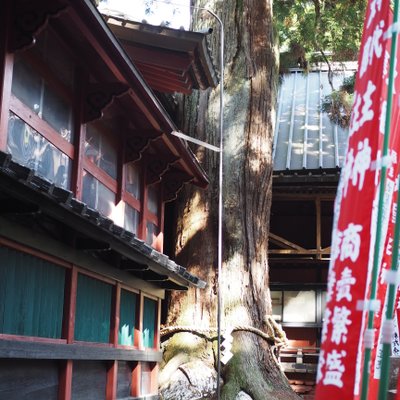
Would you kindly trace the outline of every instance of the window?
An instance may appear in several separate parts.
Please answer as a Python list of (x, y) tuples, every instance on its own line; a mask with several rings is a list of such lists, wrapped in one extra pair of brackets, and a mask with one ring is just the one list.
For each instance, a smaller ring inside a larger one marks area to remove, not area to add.
[(64, 268), (37, 257), (4, 247), (0, 247), (0, 333), (50, 338), (61, 338), (64, 300), (65, 270)]
[(15, 114), (10, 111), (8, 130), (7, 147), (7, 151), (12, 154), (13, 159), (18, 163), (27, 167), (35, 170), (38, 175), (46, 179), (63, 188), (68, 188), (70, 185), (70, 180), (72, 164), (70, 158), (51, 143), (34, 129), (28, 125)]
[[(125, 176), (124, 189), (117, 182), (124, 174), (118, 170), (118, 161), (121, 138), (115, 131), (116, 124), (111, 111), (106, 113), (103, 119), (87, 125), (85, 148), (85, 157), (83, 177), (83, 191), (82, 200), (90, 206), (113, 220), (115, 224), (123, 227), (133, 233), (139, 234), (139, 228), (142, 208), (140, 202), (142, 186), (141, 187), (140, 167), (132, 162), (125, 165)], [(116, 198), (122, 199), (117, 205)]]
[(147, 207), (150, 212), (155, 215), (157, 215), (159, 211), (159, 185), (153, 185), (148, 187), (148, 202)]
[(7, 151), (12, 154), (15, 161), (36, 171), (39, 175), (64, 188), (69, 188), (71, 184), (71, 177), (72, 159), (74, 154), (73, 145), (73, 118), (72, 114), (73, 94), (73, 75), (74, 65), (68, 56), (56, 34), (41, 34), (37, 40), (37, 44), (33, 48), (15, 56), (14, 60), (7, 143)]
[(322, 324), (322, 317), (326, 296), (326, 290), (316, 289), (308, 290), (272, 290), (271, 293), (273, 318), (277, 321), (291, 326), (318, 325)]
[(150, 245), (153, 245), (157, 239), (160, 232), (159, 227), (155, 225), (155, 224), (151, 222), (147, 222), (146, 227), (146, 243)]
[(136, 209), (132, 207), (128, 204), (125, 204), (124, 217), (124, 228), (129, 231), (136, 234), (138, 233), (139, 224), (140, 218), (140, 214)]
[(46, 72), (38, 66), (35, 67), (34, 61), (25, 56), (20, 57), (16, 56), (13, 70), (12, 93), (36, 114), (45, 121), (62, 137), (66, 140), (71, 143), (73, 139), (72, 130), (72, 115), (71, 106), (68, 101), (59, 93), (45, 77)]
[(82, 201), (92, 208), (97, 210), (104, 215), (108, 217), (112, 218), (115, 207), (115, 193), (108, 188), (91, 174), (85, 171), (83, 179), (83, 190)]
[(135, 330), (138, 329), (137, 324), (137, 307), (138, 305), (137, 294), (131, 292), (123, 289), (121, 289), (120, 306), (120, 321), (118, 339), (118, 344), (122, 345), (133, 346), (135, 345)]
[(282, 320), (285, 322), (291, 322), (316, 323), (316, 294), (314, 290), (308, 290), (306, 291), (285, 291), (283, 294), (283, 316)]
[[(107, 373), (117, 360), (118, 366), (116, 388), (118, 398), (138, 397), (157, 393), (157, 356), (150, 352), (140, 355), (136, 352), (148, 349), (156, 349), (159, 335), (158, 330), (159, 300), (140, 295), (132, 289), (120, 288), (116, 281), (80, 270), (78, 266), (74, 266), (66, 263), (62, 266), (50, 261), (44, 259), (12, 248), (2, 242), (0, 249), (0, 335), (36, 336), (36, 340), (28, 337), (26, 343), (42, 341), (63, 343), (68, 346), (67, 338), (62, 335), (70, 336), (69, 328), (74, 318), (74, 340), (80, 342), (83, 352), (87, 351), (87, 359), (72, 360), (72, 385), (68, 386), (74, 399), (86, 399), (93, 395), (97, 400), (106, 398)], [(98, 360), (90, 360), (90, 354), (103, 343), (108, 347), (117, 345), (137, 347), (137, 351), (125, 350), (130, 353), (129, 358), (133, 361), (125, 361), (124, 349), (120, 347), (115, 360), (104, 361)], [(63, 361), (43, 363), (46, 374), (50, 374), (56, 386), (48, 388), (48, 398), (57, 398), (58, 373), (67, 366)], [(31, 374), (32, 378), (41, 380), (44, 372), (37, 369)], [(113, 342), (116, 338), (114, 328), (118, 328), (118, 343)], [(143, 310), (142, 325), (139, 319), (141, 306)], [(23, 365), (29, 365), (34, 361), (24, 360)], [(119, 297), (119, 313), (115, 314)], [(76, 287), (76, 298), (71, 298), (75, 293), (72, 287)], [(75, 308), (75, 317), (69, 315)], [(111, 321), (119, 321), (116, 327)], [(69, 310), (75, 300), (76, 306)], [(141, 339), (143, 345), (139, 346)], [(3, 373), (6, 367), (4, 363)]]
[(155, 341), (155, 332), (157, 320), (157, 301), (144, 297), (143, 314), (143, 330), (142, 334), (143, 346), (146, 348), (153, 348), (156, 346)]
[(131, 163), (126, 164), (126, 175), (125, 188), (128, 193), (132, 195), (135, 199), (140, 200), (141, 198), (141, 189), (140, 170), (136, 163)]
[(154, 247), (159, 248), (163, 245), (159, 243), (160, 225), (160, 197), (161, 189), (159, 184), (148, 186), (147, 202), (146, 223), (145, 228), (146, 226), (146, 243)]
[(94, 164), (105, 172), (112, 178), (115, 180), (117, 179), (117, 145), (115, 139), (114, 140), (108, 131), (103, 131), (99, 129), (100, 123), (88, 124), (87, 127), (85, 149), (85, 156)]
[(108, 343), (110, 335), (111, 305), (112, 295), (112, 285), (106, 283), (97, 279), (82, 274), (78, 274), (75, 326), (75, 340), (82, 341)]
[(123, 199), (125, 203), (124, 228), (133, 233), (139, 234), (140, 212), (142, 209), (140, 201), (142, 194), (142, 187), (141, 170), (138, 164), (130, 162), (125, 165), (125, 190), (123, 195)]
[(85, 155), (82, 188), (82, 200), (91, 207), (97, 210), (104, 215), (110, 218), (116, 223), (121, 225), (121, 218), (116, 207), (117, 180), (118, 170), (117, 172), (118, 147), (116, 138), (113, 138), (111, 132), (108, 128), (109, 122), (109, 116), (105, 121), (89, 123), (86, 130)]

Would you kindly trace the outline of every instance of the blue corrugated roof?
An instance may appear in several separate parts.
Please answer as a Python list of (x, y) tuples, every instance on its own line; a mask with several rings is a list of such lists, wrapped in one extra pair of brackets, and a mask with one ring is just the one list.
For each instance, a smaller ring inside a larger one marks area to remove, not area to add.
[[(298, 69), (284, 75), (280, 87), (278, 98), (277, 116), (274, 137), (273, 159), (275, 172), (282, 171), (288, 172), (340, 168), (344, 161), (348, 135), (348, 129), (344, 129), (330, 120), (328, 114), (321, 111), (322, 99), (333, 91), (328, 80), (328, 72), (320, 70), (306, 73)], [(333, 81), (336, 91), (341, 86), (343, 79), (354, 74), (354, 65), (353, 68), (335, 71)]]

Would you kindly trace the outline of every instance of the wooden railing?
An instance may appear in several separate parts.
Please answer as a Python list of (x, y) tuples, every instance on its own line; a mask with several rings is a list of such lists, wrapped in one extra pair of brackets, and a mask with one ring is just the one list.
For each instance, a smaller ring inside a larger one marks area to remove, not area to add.
[(317, 370), (318, 361), (319, 353), (319, 348), (311, 347), (288, 347), (281, 350), (280, 354), (279, 359), (282, 369), (286, 373), (306, 373), (315, 374)]

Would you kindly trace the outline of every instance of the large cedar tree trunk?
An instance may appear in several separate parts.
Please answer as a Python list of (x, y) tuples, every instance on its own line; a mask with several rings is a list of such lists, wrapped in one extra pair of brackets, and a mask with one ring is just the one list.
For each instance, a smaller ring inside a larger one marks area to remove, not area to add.
[[(272, 20), (272, 0), (197, 0), (194, 5), (209, 8), (222, 18), (225, 26), (225, 42), (224, 179), (223, 272), (220, 278), (224, 312), (222, 316), (222, 326), (250, 326), (267, 333), (267, 321), (272, 309), (268, 287), (268, 268), (267, 251), (271, 197), (273, 116), (275, 112), (275, 89), (277, 78), (276, 51), (274, 46)], [(164, 360), (160, 375), (160, 392), (163, 399), (177, 400), (214, 399), (216, 387), (216, 331), (207, 329), (216, 327), (217, 258), (218, 154), (202, 149), (196, 149), (196, 153), (211, 180), (208, 190), (202, 191), (188, 187), (181, 195), (177, 211), (178, 217), (176, 251), (177, 260), (208, 283), (206, 289), (191, 289), (187, 292), (176, 292), (171, 295), (166, 326), (193, 326), (193, 332), (181, 332), (163, 336)], [(222, 399), (232, 400), (241, 399), (263, 400), (268, 399), (297, 399), (279, 368), (272, 352), (270, 343), (254, 333), (235, 330), (233, 346), (234, 356), (222, 370)], [(195, 94), (183, 100), (183, 131), (218, 146), (219, 89)], [(205, 26), (215, 28), (211, 38), (215, 65), (219, 66), (219, 28), (212, 16), (199, 12), (194, 12), (194, 29)]]

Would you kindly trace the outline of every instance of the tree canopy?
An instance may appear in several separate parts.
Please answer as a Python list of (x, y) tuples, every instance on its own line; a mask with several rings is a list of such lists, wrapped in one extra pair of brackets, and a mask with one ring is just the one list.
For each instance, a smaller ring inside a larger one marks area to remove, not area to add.
[(290, 67), (293, 62), (304, 67), (311, 61), (349, 61), (357, 59), (361, 38), (366, 5), (366, 0), (282, 0), (274, 2), (274, 11), (275, 25), (279, 38), (281, 52), (286, 53), (281, 59), (282, 67)]

